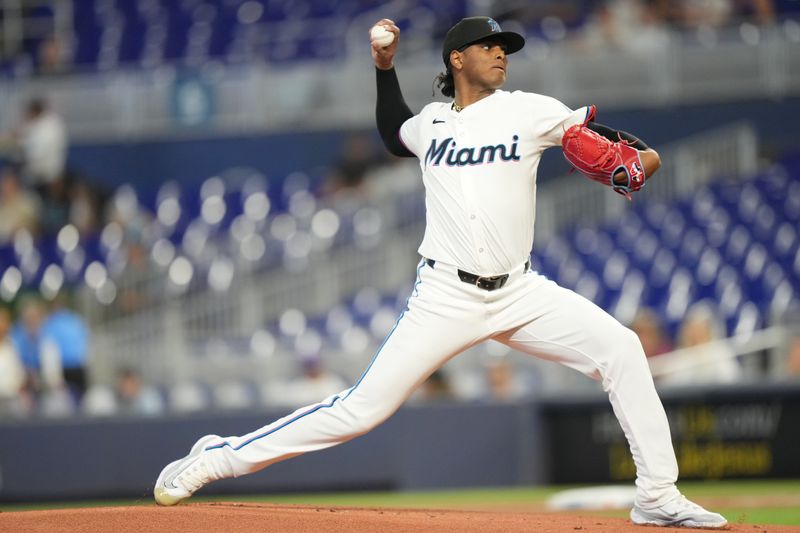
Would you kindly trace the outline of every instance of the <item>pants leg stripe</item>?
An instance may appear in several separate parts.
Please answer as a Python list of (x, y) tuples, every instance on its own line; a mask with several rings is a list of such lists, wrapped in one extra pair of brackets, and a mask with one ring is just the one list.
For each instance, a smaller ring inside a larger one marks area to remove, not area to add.
[(268, 436), (289, 425), (323, 408), (329, 408), (333, 406), (337, 400), (346, 400), (350, 395), (359, 385), (367, 374), (380, 354), (383, 347), (394, 332), (408, 309), (408, 304), (412, 298), (418, 294), (418, 288), (421, 282), (419, 277), (421, 268), (426, 264), (423, 259), (420, 263), (417, 269), (417, 278), (411, 294), (407, 300), (405, 308), (398, 318), (395, 324), (374, 355), (372, 360), (355, 385), (349, 389), (347, 393), (343, 398), (338, 395), (334, 397), (327, 403), (317, 405), (310, 409), (298, 415), (278, 426), (269, 430), (262, 434), (252, 437), (238, 446), (232, 447), (228, 441), (204, 448), (206, 451), (230, 447), (235, 451), (239, 450), (253, 442)]
[(377, 359), (383, 347), (394, 332), (408, 309), (408, 305), (412, 297), (416, 295), (418, 291), (418, 287), (421, 282), (420, 277), (420, 271), (426, 263), (423, 259), (418, 266), (417, 271), (416, 282), (412, 290), (412, 292), (406, 300), (406, 305), (402, 313), (401, 313), (392, 329), (381, 344), (372, 360), (357, 382), (348, 392), (344, 399), (347, 399), (363, 380)]

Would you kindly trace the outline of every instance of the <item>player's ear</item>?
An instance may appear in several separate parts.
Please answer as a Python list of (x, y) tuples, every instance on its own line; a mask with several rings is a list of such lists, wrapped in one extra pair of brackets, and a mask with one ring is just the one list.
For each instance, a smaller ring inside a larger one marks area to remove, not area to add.
[(463, 54), (457, 50), (453, 50), (450, 54), (450, 63), (453, 69), (457, 70), (461, 70), (463, 66)]

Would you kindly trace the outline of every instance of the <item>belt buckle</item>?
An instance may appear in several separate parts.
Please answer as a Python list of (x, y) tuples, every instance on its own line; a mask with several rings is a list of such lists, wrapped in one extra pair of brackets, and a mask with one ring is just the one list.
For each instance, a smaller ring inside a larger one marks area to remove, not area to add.
[(492, 291), (503, 287), (507, 279), (508, 275), (501, 275), (488, 277), (477, 276), (475, 283), (475, 287), (481, 288), (481, 281), (485, 282), (486, 284), (485, 290)]

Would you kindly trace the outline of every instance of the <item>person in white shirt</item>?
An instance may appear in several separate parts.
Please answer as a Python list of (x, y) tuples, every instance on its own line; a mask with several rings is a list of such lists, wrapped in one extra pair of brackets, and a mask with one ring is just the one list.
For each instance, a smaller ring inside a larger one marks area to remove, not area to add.
[(383, 47), (373, 39), (372, 54), (376, 67), (378, 129), (387, 147), (396, 156), (418, 157), (426, 192), (426, 224), (416, 282), (405, 309), (356, 385), (244, 436), (220, 437), (212, 434), (198, 440), (188, 456), (166, 465), (153, 488), (156, 501), (164, 506), (178, 503), (211, 481), (251, 473), (300, 454), (333, 446), (364, 434), (388, 418), (428, 376), (462, 351), (491, 338), (522, 352), (563, 364), (602, 382), (627, 437), (637, 469), (637, 498), (631, 517), (636, 524), (723, 527), (726, 519), (685, 500), (675, 485), (678, 471), (666, 415), (656, 392), (642, 348), (636, 335), (594, 304), (531, 270), (529, 257), (533, 242), (537, 166), (544, 149), (560, 145), (565, 131), (573, 125), (592, 123), (592, 129), (617, 141), (619, 135), (637, 149), (646, 177), (659, 168), (659, 155), (633, 136), (593, 123), (593, 106), (572, 110), (554, 98), (526, 92), (500, 90), (507, 77), (508, 55), (524, 47), (524, 37), (503, 30), (489, 17), (471, 17), (458, 22), (445, 37), (442, 57), (447, 71), (438, 78), (444, 95), (455, 99), (428, 104), (415, 116), (404, 102), (392, 63), (401, 32), (391, 20), (378, 21), (396, 37)]
[(47, 189), (53, 184), (63, 179), (66, 165), (68, 145), (68, 136), (66, 127), (63, 120), (56, 112), (51, 109), (45, 99), (35, 98), (28, 102), (23, 121), (14, 133), (15, 141), (19, 149), (21, 161), (21, 173), (26, 186), (37, 190), (43, 197), (47, 195)]

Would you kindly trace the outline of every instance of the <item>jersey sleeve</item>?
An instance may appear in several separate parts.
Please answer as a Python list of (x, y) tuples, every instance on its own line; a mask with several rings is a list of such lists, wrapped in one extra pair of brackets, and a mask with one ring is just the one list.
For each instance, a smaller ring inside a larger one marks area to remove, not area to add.
[(542, 139), (543, 149), (555, 146), (560, 146), (564, 132), (571, 126), (584, 123), (589, 118), (590, 106), (584, 106), (573, 110), (558, 100), (545, 96), (541, 96), (535, 101), (534, 126), (535, 134)]
[(421, 113), (410, 118), (403, 123), (399, 131), (399, 136), (400, 140), (405, 147), (415, 155), (418, 157), (420, 156), (420, 143), (422, 121)]

